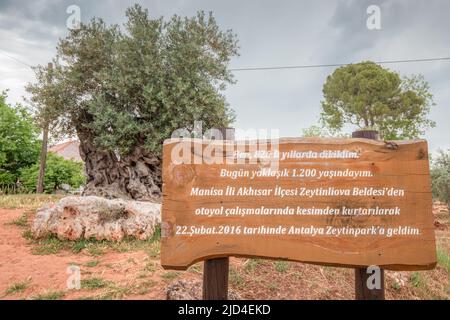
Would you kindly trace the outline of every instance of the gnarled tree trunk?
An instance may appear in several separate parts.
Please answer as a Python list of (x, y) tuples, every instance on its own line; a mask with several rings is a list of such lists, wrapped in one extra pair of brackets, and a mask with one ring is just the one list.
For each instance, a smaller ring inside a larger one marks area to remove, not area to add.
[(95, 146), (93, 140), (93, 136), (89, 130), (79, 130), (77, 131), (80, 142), (80, 153), (81, 157), (85, 163), (85, 169), (87, 177), (86, 185), (83, 195), (95, 195), (105, 197), (110, 199), (114, 198), (133, 199), (143, 201), (152, 201), (159, 202), (161, 198), (161, 160), (150, 152), (142, 147), (137, 147), (128, 155), (120, 157), (114, 152), (100, 149)]

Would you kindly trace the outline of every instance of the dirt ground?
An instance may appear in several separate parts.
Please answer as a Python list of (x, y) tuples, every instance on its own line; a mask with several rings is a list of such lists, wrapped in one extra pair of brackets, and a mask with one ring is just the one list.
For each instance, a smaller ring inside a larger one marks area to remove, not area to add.
[[(159, 241), (146, 245), (130, 245), (126, 247), (104, 246), (85, 244), (76, 250), (76, 244), (70, 251), (57, 240), (44, 243), (37, 243), (26, 236), (35, 210), (23, 206), (18, 209), (0, 209), (0, 299), (166, 299), (166, 289), (170, 283), (181, 279), (200, 280), (202, 276), (202, 263), (193, 266), (185, 272), (166, 271), (161, 268), (159, 261)], [(231, 258), (229, 282), (232, 289), (245, 299), (354, 299), (353, 269), (349, 269), (318, 266), (289, 262)], [(434, 270), (417, 272), (386, 272), (386, 299), (450, 299), (449, 277), (450, 229), (449, 213), (442, 206), (435, 210), (439, 265)], [(68, 270), (70, 266), (80, 267), (82, 288), (67, 290)]]

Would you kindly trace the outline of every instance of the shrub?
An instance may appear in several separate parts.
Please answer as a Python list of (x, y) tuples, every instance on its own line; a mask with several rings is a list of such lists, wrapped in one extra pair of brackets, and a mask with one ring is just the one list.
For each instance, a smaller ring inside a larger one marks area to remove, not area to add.
[[(49, 151), (47, 158), (44, 182), (44, 193), (51, 193), (59, 188), (63, 184), (68, 184), (73, 188), (77, 188), (84, 184), (85, 180), (82, 163), (64, 159), (64, 158)], [(29, 192), (36, 192), (36, 184), (39, 172), (39, 162), (29, 167), (22, 169), (20, 173), (20, 180), (23, 185)]]

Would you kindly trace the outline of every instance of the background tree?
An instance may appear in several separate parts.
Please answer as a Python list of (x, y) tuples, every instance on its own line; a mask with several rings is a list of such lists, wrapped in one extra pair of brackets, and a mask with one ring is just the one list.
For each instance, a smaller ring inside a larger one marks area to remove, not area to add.
[(438, 154), (436, 158), (432, 160), (431, 173), (432, 187), (433, 197), (443, 202), (450, 204), (450, 149), (446, 152), (439, 150)]
[(318, 125), (311, 125), (310, 127), (302, 129), (301, 134), (302, 137), (328, 137), (330, 136), (329, 132), (325, 129)]
[(10, 106), (6, 103), (6, 92), (0, 93), (0, 184), (12, 184), (17, 182), (20, 169), (31, 165), (37, 161), (40, 147), (40, 142), (38, 138), (39, 130), (33, 123), (33, 120), (25, 108), (20, 105), (14, 107)]
[(174, 130), (180, 128), (192, 129), (194, 121), (203, 121), (203, 128), (228, 126), (234, 117), (222, 93), (226, 85), (233, 82), (228, 66), (231, 57), (237, 54), (237, 44), (235, 36), (231, 31), (224, 32), (219, 29), (214, 18), (201, 12), (191, 19), (174, 16), (169, 20), (150, 19), (148, 12), (137, 5), (126, 11), (127, 21), (122, 29), (115, 25), (108, 26), (100, 19), (94, 19), (89, 23), (71, 31), (67, 37), (59, 42), (52, 75), (52, 81), (48, 81), (48, 68), (41, 66), (36, 68), (37, 82), (26, 87), (32, 96), (31, 100), (37, 107), (38, 118), (51, 119), (54, 133), (63, 136), (76, 134), (80, 141), (80, 152), (85, 164), (87, 179), (85, 194), (94, 194), (110, 197), (125, 197), (143, 200), (154, 200), (160, 197), (161, 176), (160, 159), (163, 140), (170, 137)]
[(305, 128), (301, 130), (301, 137), (312, 137), (333, 138), (351, 138), (351, 135), (338, 132), (332, 132), (331, 133), (329, 129), (322, 127), (324, 126), (314, 124), (309, 127)]
[(352, 64), (338, 68), (327, 79), (323, 87), (324, 98), (322, 105), (321, 121), (329, 130), (340, 131), (346, 123), (355, 125), (361, 128), (370, 128), (379, 130), (383, 139), (410, 139), (419, 137), (427, 129), (435, 126), (435, 123), (427, 118), (431, 107), (434, 103), (427, 83), (421, 75), (416, 75), (409, 78), (401, 78), (398, 73), (385, 69), (373, 62), (363, 62), (356, 64)]

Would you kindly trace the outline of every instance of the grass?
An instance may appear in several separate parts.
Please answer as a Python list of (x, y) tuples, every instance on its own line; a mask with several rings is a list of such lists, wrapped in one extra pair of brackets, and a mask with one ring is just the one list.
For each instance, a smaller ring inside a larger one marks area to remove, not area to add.
[(231, 284), (237, 287), (239, 287), (243, 285), (245, 281), (244, 278), (239, 272), (236, 268), (231, 267), (230, 269), (229, 276), (229, 280)]
[(290, 263), (287, 261), (275, 261), (274, 263), (274, 267), (277, 272), (282, 273), (286, 273), (288, 271), (290, 267)]
[(107, 287), (111, 285), (113, 283), (105, 280), (101, 278), (90, 278), (88, 279), (82, 279), (81, 282), (81, 288), (83, 289), (94, 290)]
[(248, 259), (244, 264), (244, 268), (246, 272), (250, 272), (254, 271), (257, 267), (263, 264), (263, 260), (259, 259)]
[(413, 286), (419, 288), (419, 287), (423, 287), (424, 285), (425, 284), (423, 279), (419, 272), (413, 272), (410, 277), (410, 281)]
[(97, 266), (100, 262), (99, 260), (93, 260), (86, 262), (84, 265), (84, 266), (89, 267), (93, 267)]
[(181, 274), (178, 272), (170, 271), (168, 272), (167, 272), (161, 275), (162, 278), (166, 280), (171, 280), (176, 278)]
[(12, 225), (14, 225), (20, 227), (27, 227), (28, 225), (28, 217), (26, 213), (24, 213), (18, 218), (7, 224)]
[(27, 281), (20, 281), (22, 282), (17, 282), (13, 284), (6, 289), (5, 294), (6, 295), (14, 294), (24, 292), (29, 286), (29, 282)]
[(195, 273), (200, 274), (202, 270), (201, 263), (196, 263), (198, 264), (195, 264), (189, 267), (187, 271), (193, 273)]
[(86, 296), (78, 298), (81, 300), (111, 300), (122, 299), (126, 296), (131, 294), (142, 295), (148, 294), (151, 290), (151, 289), (158, 283), (152, 280), (146, 280), (131, 284), (129, 284), (126, 286), (121, 286), (111, 281), (107, 281), (103, 287), (99, 288), (97, 287), (92, 289), (104, 289), (100, 293), (93, 296)]
[(158, 240), (160, 239), (155, 239), (155, 240), (150, 246), (149, 250), (148, 248), (148, 253), (150, 257), (157, 258), (160, 254), (160, 245), (159, 241), (155, 241)]
[(144, 295), (149, 293), (151, 289), (152, 288), (157, 284), (155, 281), (151, 280), (146, 280), (148, 281), (144, 281), (136, 286), (137, 287), (133, 290), (136, 294), (140, 295)]
[(269, 283), (267, 286), (267, 287), (270, 291), (274, 291), (278, 290), (278, 285), (275, 283)]
[(2, 195), (0, 198), (0, 208), (11, 209), (18, 209), (23, 208), (36, 209), (50, 202), (55, 202), (65, 196), (63, 195), (37, 194), (20, 194), (18, 195)]
[(153, 262), (149, 262), (145, 264), (144, 271), (150, 272), (152, 273), (156, 271), (156, 264)]
[(67, 245), (66, 243), (60, 240), (55, 236), (50, 236), (45, 238), (34, 241), (32, 242), (37, 245), (33, 247), (31, 251), (33, 255), (42, 255), (55, 254), (59, 252), (64, 249)]
[(448, 252), (443, 249), (439, 247), (437, 249), (437, 259), (438, 265), (442, 266), (443, 268), (447, 270), (447, 272), (450, 272), (450, 256), (449, 252)]
[(31, 297), (31, 300), (58, 300), (65, 296), (65, 292), (61, 291), (47, 291), (45, 292), (40, 294), (36, 296)]
[(391, 285), (392, 288), (396, 291), (400, 291), (401, 289), (400, 283), (399, 285), (397, 282), (393, 282)]

